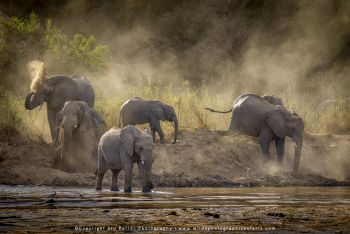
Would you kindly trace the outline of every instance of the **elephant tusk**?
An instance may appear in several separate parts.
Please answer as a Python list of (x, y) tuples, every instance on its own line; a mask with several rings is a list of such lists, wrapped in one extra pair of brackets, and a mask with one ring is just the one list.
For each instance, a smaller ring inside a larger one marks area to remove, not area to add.
[(145, 164), (143, 160), (141, 160), (142, 165), (144, 165)]
[(74, 125), (74, 128), (77, 128), (77, 125)]

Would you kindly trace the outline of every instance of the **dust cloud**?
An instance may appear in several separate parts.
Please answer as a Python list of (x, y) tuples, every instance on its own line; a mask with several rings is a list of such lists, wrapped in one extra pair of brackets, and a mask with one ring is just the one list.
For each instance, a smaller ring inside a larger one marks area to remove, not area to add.
[[(114, 4), (108, 1), (104, 5), (81, 0), (67, 2), (61, 6), (61, 11), (52, 16), (53, 22), (60, 26), (69, 37), (78, 32), (85, 35), (94, 34), (100, 43), (108, 45), (110, 50), (107, 69), (96, 73), (76, 67), (70, 70), (58, 69), (52, 61), (48, 53), (41, 56), (46, 65), (49, 74), (75, 73), (83, 75), (93, 82), (97, 95), (97, 99), (108, 99), (117, 96), (122, 96), (135, 86), (149, 84), (162, 87), (180, 87), (186, 80), (194, 89), (204, 86), (208, 88), (209, 95), (214, 96), (219, 93), (225, 96), (225, 100), (216, 101), (229, 108), (236, 97), (243, 93), (274, 94), (281, 97), (285, 105), (296, 112), (306, 120), (306, 125), (315, 120), (313, 114), (321, 100), (346, 98), (350, 89), (349, 64), (350, 23), (350, 1), (301, 0), (297, 1), (174, 1), (163, 3), (159, 1), (144, 2), (136, 1), (120, 1)], [(303, 149), (301, 166), (312, 172), (326, 174), (332, 177), (341, 178), (350, 177), (342, 168), (349, 160), (347, 144), (338, 144), (334, 147), (326, 141), (325, 145), (327, 154), (317, 150)], [(271, 174), (279, 173), (280, 168), (272, 164), (267, 171)], [(314, 152), (319, 152), (323, 160), (317, 160)], [(196, 164), (202, 163), (204, 159), (198, 156)], [(112, 14), (107, 8), (120, 9)], [(312, 140), (308, 140), (305, 144), (312, 148)], [(181, 96), (181, 91), (174, 88), (174, 92)], [(332, 156), (332, 163), (327, 164), (328, 158)], [(321, 166), (315, 162), (323, 161)]]

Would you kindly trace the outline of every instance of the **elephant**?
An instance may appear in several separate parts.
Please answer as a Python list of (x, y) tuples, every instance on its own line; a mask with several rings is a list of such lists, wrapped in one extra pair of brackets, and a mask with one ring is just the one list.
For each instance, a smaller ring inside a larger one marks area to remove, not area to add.
[(57, 139), (57, 130), (58, 124), (56, 121), (56, 113), (61, 110), (67, 101), (85, 101), (90, 107), (94, 107), (95, 97), (95, 93), (90, 81), (79, 75), (73, 75), (70, 77), (60, 75), (56, 76), (46, 77), (45, 72), (45, 65), (42, 63), (39, 69), (38, 75), (33, 79), (30, 86), (31, 92), (26, 96), (25, 103), (25, 107), (27, 110), (31, 110), (46, 103), (47, 107), (47, 114), (50, 130), (51, 138), (55, 145), (54, 139)]
[(145, 100), (141, 98), (135, 97), (125, 102), (121, 107), (119, 117), (119, 127), (123, 126), (149, 123), (153, 139), (155, 142), (155, 133), (157, 132), (160, 138), (160, 142), (164, 145), (164, 134), (161, 128), (160, 124), (160, 120), (174, 122), (174, 139), (173, 144), (175, 144), (177, 140), (177, 136), (179, 131), (178, 122), (176, 114), (174, 108), (159, 101), (153, 100)]
[(275, 95), (271, 94), (273, 95), (266, 94), (262, 96), (261, 96), (264, 100), (274, 105), (278, 105), (283, 106), (283, 103), (281, 99)]
[(125, 185), (124, 192), (128, 193), (132, 193), (132, 177), (133, 163), (137, 162), (142, 182), (142, 192), (146, 193), (151, 192), (153, 186), (150, 178), (151, 174), (153, 159), (153, 152), (154, 146), (152, 136), (146, 132), (142, 132), (132, 125), (129, 125), (121, 129), (112, 128), (101, 137), (98, 147), (98, 166), (97, 173), (96, 190), (102, 190), (102, 183), (104, 175), (107, 170), (111, 170), (113, 174), (112, 179), (111, 191), (119, 191), (117, 180), (119, 172), (123, 170), (125, 174)]
[(290, 136), (295, 144), (295, 153), (293, 171), (297, 173), (299, 166), (303, 139), (304, 123), (301, 117), (294, 113), (289, 112), (286, 108), (280, 105), (274, 105), (266, 101), (260, 96), (253, 94), (245, 94), (238, 97), (235, 101), (232, 108), (228, 111), (217, 111), (210, 108), (204, 108), (212, 112), (223, 113), (233, 112), (232, 113), (231, 121), (227, 132), (237, 132), (251, 136), (256, 137), (261, 149), (263, 155), (268, 161), (270, 157), (269, 151), (269, 147), (272, 141), (274, 141), (277, 154), (277, 161), (281, 166), (283, 163), (284, 155), (285, 137)]
[(98, 143), (104, 129), (104, 121), (99, 113), (90, 107), (89, 107), (87, 103), (83, 101), (67, 101), (62, 108), (56, 115), (57, 122), (60, 123), (60, 129), (57, 141), (59, 145), (60, 159), (60, 164), (59, 168), (64, 171), (70, 172), (79, 171), (93, 172), (97, 166), (97, 149)]
[(347, 97), (346, 99), (340, 100), (331, 99), (327, 100), (324, 101), (319, 104), (316, 111), (319, 116), (320, 116), (326, 112), (333, 110), (334, 111), (342, 107), (345, 108), (346, 112), (350, 110), (350, 97)]

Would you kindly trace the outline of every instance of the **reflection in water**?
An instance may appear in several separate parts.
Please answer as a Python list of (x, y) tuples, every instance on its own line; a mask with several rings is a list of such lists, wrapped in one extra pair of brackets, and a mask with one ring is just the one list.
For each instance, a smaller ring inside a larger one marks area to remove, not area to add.
[(309, 188), (296, 187), (278, 188), (177, 188), (161, 189), (150, 194), (142, 194), (139, 190), (129, 195), (122, 192), (113, 192), (107, 191), (97, 192), (92, 189), (80, 188), (57, 188), (37, 186), (4, 186), (0, 185), (0, 208), (20, 208), (31, 207), (36, 208), (52, 206), (59, 207), (75, 207), (86, 208), (90, 207), (113, 208), (119, 207), (126, 208), (171, 208), (204, 207), (265, 206), (284, 206), (333, 205), (346, 205), (350, 204), (350, 188), (319, 188), (315, 187)]

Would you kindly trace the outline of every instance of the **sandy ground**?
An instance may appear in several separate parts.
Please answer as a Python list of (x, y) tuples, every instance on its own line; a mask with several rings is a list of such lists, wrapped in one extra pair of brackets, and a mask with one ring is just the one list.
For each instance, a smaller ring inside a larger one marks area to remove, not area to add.
[[(305, 134), (301, 162), (300, 173), (296, 174), (291, 172), (293, 159), (293, 145), (290, 140), (286, 140), (286, 150), (284, 168), (280, 168), (273, 162), (266, 164), (262, 163), (259, 147), (254, 138), (243, 136), (221, 136), (216, 133), (205, 130), (198, 130), (194, 131), (181, 131), (178, 143), (174, 145), (170, 143), (171, 136), (167, 136), (169, 142), (163, 145), (156, 142), (153, 169), (153, 177), (154, 185), (160, 187), (213, 187), (218, 186), (222, 187), (241, 186), (329, 186), (350, 185), (350, 159), (350, 135), (336, 135), (320, 136)], [(66, 173), (52, 167), (56, 156), (50, 145), (43, 142), (39, 143), (28, 139), (18, 134), (7, 134), (3, 132), (0, 136), (0, 184), (17, 185), (15, 184), (32, 185), (67, 186), (94, 187), (95, 177), (94, 173)], [(136, 187), (139, 181), (137, 169), (135, 164), (133, 181)], [(110, 186), (110, 172), (104, 182), (104, 186)], [(120, 185), (123, 186), (123, 176), (121, 172)], [(275, 154), (273, 146), (271, 146), (271, 153)]]

